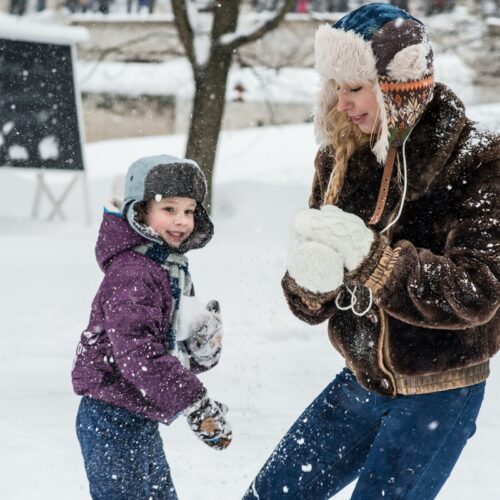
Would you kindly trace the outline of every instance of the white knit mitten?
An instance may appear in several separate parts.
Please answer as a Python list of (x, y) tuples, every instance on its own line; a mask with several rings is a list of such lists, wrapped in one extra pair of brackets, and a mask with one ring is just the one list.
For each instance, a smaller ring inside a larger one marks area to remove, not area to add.
[(312, 241), (308, 241), (299, 243), (292, 244), (288, 254), (287, 265), (288, 272), (298, 285), (314, 293), (326, 293), (334, 291), (343, 283), (344, 271), (344, 264), (343, 259), (338, 253), (328, 246)]
[(325, 205), (320, 210), (314, 209), (306, 209), (298, 212), (292, 225), (292, 233), (297, 241), (312, 241), (326, 245), (341, 254), (344, 260), (345, 266), (348, 271), (356, 269), (368, 254), (374, 239), (374, 232), (356, 215), (346, 212), (335, 206)]

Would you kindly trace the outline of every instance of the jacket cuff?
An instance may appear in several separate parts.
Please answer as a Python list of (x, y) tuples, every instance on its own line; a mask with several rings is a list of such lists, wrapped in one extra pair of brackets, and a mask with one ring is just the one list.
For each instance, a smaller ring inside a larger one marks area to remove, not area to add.
[(286, 299), (290, 308), (296, 317), (310, 324), (318, 324), (331, 317), (334, 313), (336, 308), (335, 303), (336, 292), (320, 293), (314, 293), (302, 287), (286, 272), (282, 280), (282, 287), (284, 291)]
[(198, 409), (206, 398), (207, 396), (207, 390), (203, 387), (201, 391), (197, 394), (193, 400), (194, 401), (180, 412), (185, 416), (187, 416)]
[(332, 300), (336, 297), (337, 293), (335, 291), (320, 293), (322, 292), (313, 292), (299, 285), (287, 270), (283, 279), (283, 285), (292, 293), (298, 296), (305, 304), (312, 305), (312, 310), (315, 310), (317, 304), (323, 304)]
[(359, 282), (371, 290), (374, 296), (383, 288), (390, 277), (394, 267), (401, 253), (401, 248), (397, 247), (393, 249), (388, 242), (387, 238), (377, 234), (368, 255), (362, 262), (358, 268), (351, 272), (346, 274), (346, 279)]

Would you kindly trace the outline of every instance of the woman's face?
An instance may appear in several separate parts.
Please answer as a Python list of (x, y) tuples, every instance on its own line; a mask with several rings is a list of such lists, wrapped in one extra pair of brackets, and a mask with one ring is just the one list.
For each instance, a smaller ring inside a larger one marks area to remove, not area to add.
[(378, 105), (373, 85), (369, 84), (356, 84), (340, 83), (337, 90), (338, 100), (337, 107), (338, 111), (346, 113), (351, 120), (353, 124), (357, 125), (362, 132), (366, 134), (371, 134), (376, 126), (378, 118)]

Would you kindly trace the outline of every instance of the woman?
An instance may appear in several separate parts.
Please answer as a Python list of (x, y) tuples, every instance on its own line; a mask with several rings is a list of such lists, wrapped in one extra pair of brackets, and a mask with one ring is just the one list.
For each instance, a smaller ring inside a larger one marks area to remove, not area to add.
[(468, 439), (473, 435), (489, 371), (489, 359), (500, 348), (499, 293), (499, 214), (500, 136), (481, 130), (465, 116), (462, 102), (443, 84), (434, 83), (431, 49), (425, 25), (405, 12), (388, 4), (369, 4), (350, 13), (334, 25), (321, 26), (316, 35), (316, 64), (322, 80), (315, 116), (315, 130), (321, 146), (317, 156), (309, 208), (298, 213), (292, 225), (292, 238), (283, 289), (293, 314), (314, 325), (328, 319), (329, 340), (345, 359), (346, 366), (294, 423), (249, 488), (245, 499), (327, 499), (357, 478), (353, 499), (434, 499), (448, 477)]

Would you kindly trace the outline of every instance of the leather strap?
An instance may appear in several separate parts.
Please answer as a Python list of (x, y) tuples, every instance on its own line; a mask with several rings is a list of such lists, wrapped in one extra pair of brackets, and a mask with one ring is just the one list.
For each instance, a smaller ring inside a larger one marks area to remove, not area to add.
[(389, 188), (394, 166), (397, 148), (393, 146), (389, 149), (386, 161), (379, 191), (375, 209), (368, 223), (368, 224), (373, 225), (378, 223), (383, 213), (386, 204)]

